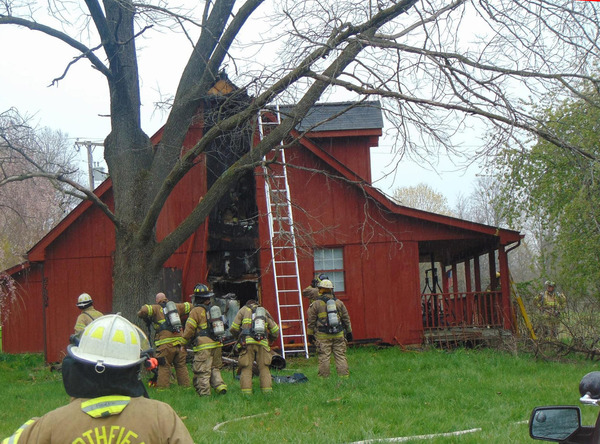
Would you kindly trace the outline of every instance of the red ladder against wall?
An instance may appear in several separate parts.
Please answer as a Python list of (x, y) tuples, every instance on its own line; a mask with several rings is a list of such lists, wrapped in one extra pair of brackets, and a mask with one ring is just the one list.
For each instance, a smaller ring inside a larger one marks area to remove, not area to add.
[[(281, 164), (271, 163), (268, 167), (265, 161), (263, 165), (266, 201), (270, 238), (270, 245), (278, 314), (280, 326), (280, 337), (282, 356), (286, 359), (288, 354), (297, 354), (304, 353), (305, 357), (309, 356), (299, 273), (298, 256), (289, 184), (288, 180), (285, 153), (285, 149), (280, 149)], [(265, 130), (269, 125), (276, 127), (281, 121), (278, 105), (276, 111), (264, 110), (259, 111), (258, 122), (260, 141), (266, 135)]]

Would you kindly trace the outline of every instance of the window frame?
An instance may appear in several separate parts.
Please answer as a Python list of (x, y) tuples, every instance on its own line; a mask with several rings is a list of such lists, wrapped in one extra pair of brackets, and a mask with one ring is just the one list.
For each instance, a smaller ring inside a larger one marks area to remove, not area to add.
[[(313, 249), (313, 265), (314, 275), (317, 276), (322, 273), (329, 275), (334, 285), (334, 293), (337, 295), (346, 293), (346, 284), (345, 279), (346, 275), (345, 270), (345, 266), (344, 247), (338, 246), (325, 246)], [(332, 267), (336, 265), (336, 261), (341, 260), (342, 268), (322, 268), (317, 268), (317, 259), (320, 261), (319, 266), (323, 267), (327, 265), (326, 262), (330, 261)], [(325, 258), (323, 254), (318, 258), (320, 252), (325, 252), (327, 251), (331, 252), (331, 258)], [(335, 256), (335, 251), (340, 251), (340, 255), (339, 258)], [(340, 281), (343, 289), (338, 289)], [(341, 279), (334, 279), (341, 274)]]

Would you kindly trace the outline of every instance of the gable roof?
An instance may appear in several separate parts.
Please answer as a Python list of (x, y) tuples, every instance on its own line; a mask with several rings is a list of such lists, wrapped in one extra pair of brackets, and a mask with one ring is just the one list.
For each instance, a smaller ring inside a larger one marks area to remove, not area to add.
[[(381, 109), (381, 105), (379, 101), (364, 101), (362, 102), (344, 102), (318, 103), (314, 105), (301, 122), (297, 125), (296, 130), (300, 132), (309, 131), (316, 131), (320, 132), (329, 131), (359, 130), (366, 129), (383, 129), (383, 119)], [(289, 114), (294, 107), (293, 105), (284, 105), (279, 108), (282, 115)]]

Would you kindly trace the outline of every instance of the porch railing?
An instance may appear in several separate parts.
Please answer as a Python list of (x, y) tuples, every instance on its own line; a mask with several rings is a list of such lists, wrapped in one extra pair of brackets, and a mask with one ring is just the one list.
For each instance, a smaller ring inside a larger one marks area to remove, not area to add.
[(481, 328), (492, 327), (502, 327), (504, 323), (504, 316), (501, 291), (486, 291), (481, 292), (437, 293), (425, 293), (421, 295), (422, 316), (424, 329), (435, 329), (455, 327), (477, 327)]

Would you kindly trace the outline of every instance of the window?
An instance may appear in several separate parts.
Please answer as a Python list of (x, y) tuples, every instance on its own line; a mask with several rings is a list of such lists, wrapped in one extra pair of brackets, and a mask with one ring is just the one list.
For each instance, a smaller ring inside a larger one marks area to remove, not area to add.
[(327, 275), (334, 285), (334, 292), (345, 292), (344, 279), (344, 273), (343, 252), (343, 248), (325, 248), (314, 250), (314, 264), (315, 274), (319, 274), (322, 273)]

